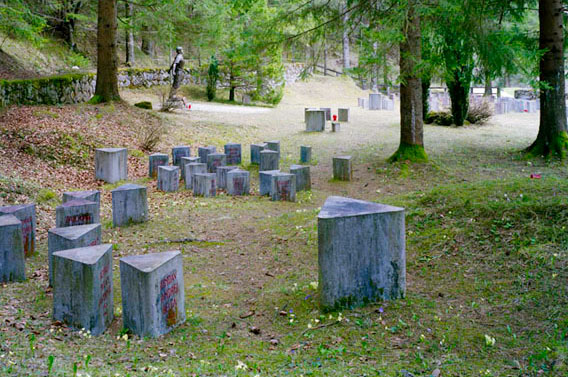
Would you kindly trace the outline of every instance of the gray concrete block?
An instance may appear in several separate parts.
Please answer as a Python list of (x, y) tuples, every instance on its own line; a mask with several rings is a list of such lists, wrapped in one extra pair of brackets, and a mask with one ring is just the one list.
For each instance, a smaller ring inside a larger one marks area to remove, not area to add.
[(62, 204), (56, 207), (56, 227), (60, 228), (61, 227), (100, 223), (100, 205), (91, 201), (80, 199), (75, 199)]
[(404, 209), (381, 204), (340, 197), (332, 196), (327, 199), (318, 216), (318, 255), (320, 299), (323, 307), (332, 308), (351, 307), (379, 300), (387, 300), (405, 297), (406, 283), (405, 233)]
[(339, 132), (340, 130), (340, 125), (341, 127), (340, 123), (336, 122), (332, 122), (331, 124), (332, 126), (332, 130), (330, 131), (335, 132)]
[(36, 220), (36, 211), (35, 204), (23, 204), (19, 205), (0, 207), (0, 216), (5, 215), (12, 215), (22, 222), (22, 233), (24, 245), (24, 252), (26, 257), (31, 256), (35, 251)]
[(276, 141), (276, 140), (274, 141), (269, 141), (265, 142), (267, 146), (266, 149), (278, 152), (278, 158), (280, 158), (281, 154), (280, 141)]
[(251, 144), (250, 147), (251, 164), (260, 164), (260, 152), (266, 149), (268, 144), (264, 143), (259, 143), (261, 144)]
[(98, 180), (102, 180), (109, 183), (113, 183), (127, 179), (127, 171), (128, 153), (126, 148), (100, 148), (95, 150), (95, 178)]
[(338, 121), (341, 122), (349, 122), (349, 118), (350, 110), (349, 108), (338, 108)]
[(193, 193), (197, 196), (212, 197), (216, 196), (216, 173), (197, 173), (192, 175), (193, 184)]
[(94, 246), (58, 251), (53, 254), (54, 271), (53, 284), (53, 318), (64, 323), (77, 330), (82, 329), (90, 331), (93, 336), (101, 335), (111, 324), (114, 316), (113, 303), (112, 250), (113, 244), (105, 244)]
[(169, 157), (167, 154), (161, 153), (154, 153), (149, 156), (149, 176), (154, 179), (158, 178), (157, 177), (158, 171), (158, 167), (161, 166), (167, 166), (169, 163)]
[(179, 187), (180, 174), (180, 170), (179, 166), (159, 166), (158, 170), (157, 189), (161, 191), (168, 192), (174, 192), (178, 191)]
[(25, 280), (25, 262), (24, 241), (22, 229), (22, 222), (13, 215), (2, 215), (0, 218), (0, 283)]
[(172, 165), (181, 167), (181, 158), (184, 157), (190, 157), (191, 155), (191, 150), (189, 146), (177, 146), (172, 148)]
[(73, 200), (80, 199), (95, 202), (100, 206), (100, 190), (88, 190), (86, 191), (76, 191), (64, 192), (62, 198), (62, 204)]
[(192, 189), (193, 187), (193, 175), (199, 173), (207, 173), (207, 165), (204, 163), (190, 163), (185, 166), (185, 188), (188, 189)]
[(280, 170), (272, 170), (268, 171), (259, 171), (259, 192), (261, 196), (268, 195), (270, 194), (271, 187), (272, 181), (272, 176), (276, 174), (280, 173)]
[(207, 166), (208, 172), (212, 173), (216, 173), (216, 171), (217, 167), (221, 166), (225, 166), (227, 165), (226, 160), (226, 155), (223, 153), (210, 153), (207, 157)]
[(248, 195), (250, 191), (250, 173), (247, 171), (239, 169), (228, 171), (227, 176), (227, 194), (237, 196), (244, 195)]
[(216, 153), (216, 147), (214, 146), (209, 146), (205, 147), (199, 147), (198, 150), (198, 155), (200, 158), (200, 162), (205, 163), (207, 163), (207, 158), (208, 154), (215, 153)]
[(310, 146), (301, 146), (300, 149), (300, 162), (303, 163), (310, 163), (312, 158), (312, 147)]
[(309, 166), (295, 165), (290, 165), (290, 173), (296, 175), (296, 191), (311, 190), (311, 179), (310, 168)]
[(192, 163), (200, 163), (201, 161), (199, 157), (182, 157), (181, 160), (180, 167), (181, 179), (184, 180), (185, 180), (185, 168), (187, 164)]
[(272, 201), (290, 201), (294, 202), (296, 199), (296, 176), (293, 174), (282, 173), (279, 173), (272, 175), (271, 180), (270, 196)]
[(318, 109), (325, 112), (325, 119), (326, 121), (330, 121), (331, 119), (331, 108), (327, 108), (322, 107), (322, 108)]
[(125, 184), (111, 191), (112, 195), (112, 205), (113, 225), (114, 227), (125, 226), (134, 223), (140, 223), (148, 221), (148, 211), (147, 188), (144, 186), (133, 184)]
[(52, 285), (54, 268), (53, 263), (53, 253), (63, 250), (99, 245), (102, 239), (101, 230), (101, 224), (92, 224), (59, 228), (53, 228), (48, 231), (48, 256), (49, 278), (49, 284)]
[(351, 160), (352, 160), (351, 156), (339, 156), (337, 157), (333, 157), (333, 178), (338, 180), (349, 181), (352, 179), (352, 165)]
[(227, 187), (227, 173), (232, 170), (237, 169), (237, 167), (235, 166), (220, 166), (216, 168), (217, 181), (216, 179), (217, 188), (222, 189), (226, 189)]
[(306, 131), (311, 132), (323, 132), (325, 129), (326, 116), (325, 111), (319, 110), (307, 110), (306, 113)]
[(380, 110), (382, 106), (382, 95), (379, 93), (370, 93), (369, 96), (369, 105), (368, 103), (369, 110)]
[(313, 108), (308, 107), (304, 108), (304, 120), (306, 124), (308, 121), (308, 113), (306, 112), (313, 110), (320, 110), (317, 108)]
[(260, 164), (259, 171), (274, 170), (279, 170), (279, 153), (275, 151), (266, 149), (260, 152)]
[(241, 144), (233, 143), (229, 143), (224, 145), (224, 151), (227, 159), (226, 163), (228, 164), (226, 165), (240, 165), (242, 161), (242, 148)]
[(120, 268), (124, 327), (141, 337), (147, 336), (157, 337), (168, 332), (185, 321), (184, 288), (183, 267), (182, 254), (178, 251), (170, 251), (160, 253), (130, 256), (120, 259)]

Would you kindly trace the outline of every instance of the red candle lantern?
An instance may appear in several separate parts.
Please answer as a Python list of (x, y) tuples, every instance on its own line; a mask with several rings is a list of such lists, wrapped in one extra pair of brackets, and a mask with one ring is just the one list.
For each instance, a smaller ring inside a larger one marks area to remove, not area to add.
[(337, 121), (337, 115), (334, 114), (333, 117), (333, 121)]

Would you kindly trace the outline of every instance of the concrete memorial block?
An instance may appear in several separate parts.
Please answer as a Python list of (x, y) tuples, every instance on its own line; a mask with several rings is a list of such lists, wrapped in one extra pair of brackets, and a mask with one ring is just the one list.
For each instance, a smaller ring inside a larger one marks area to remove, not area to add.
[(185, 321), (184, 289), (183, 266), (182, 255), (178, 250), (166, 252), (125, 257), (120, 259), (120, 268), (124, 327), (141, 337), (157, 337), (168, 332)]
[(217, 167), (222, 166), (226, 166), (226, 155), (223, 153), (210, 153), (207, 157), (207, 166), (208, 172), (212, 173), (216, 173)]
[(229, 143), (224, 145), (224, 150), (226, 157), (226, 161), (227, 165), (240, 165), (242, 161), (242, 149), (241, 144), (231, 143)]
[(296, 177), (294, 174), (282, 173), (278, 173), (271, 176), (271, 181), (270, 196), (272, 201), (290, 201), (294, 202), (296, 197)]
[(207, 155), (212, 153), (216, 153), (216, 147), (214, 146), (208, 146), (206, 147), (199, 147), (198, 150), (198, 155), (200, 158), (200, 162), (205, 163), (207, 163)]
[(35, 251), (36, 218), (36, 213), (35, 204), (22, 204), (20, 205), (8, 206), (0, 207), (0, 216), (7, 215), (12, 215), (22, 222), (22, 232), (24, 252), (26, 257), (31, 256)]
[(185, 188), (188, 189), (192, 189), (193, 187), (193, 178), (194, 174), (201, 173), (207, 173), (207, 165), (204, 163), (190, 163), (185, 166)]
[(350, 109), (348, 108), (338, 108), (338, 121), (341, 122), (349, 122), (349, 117)]
[(167, 154), (159, 153), (154, 153), (149, 156), (149, 176), (154, 179), (158, 178), (157, 177), (158, 171), (158, 167), (161, 166), (167, 166), (169, 163), (169, 157)]
[(334, 308), (355, 306), (379, 300), (391, 300), (405, 297), (406, 284), (405, 231), (404, 209), (396, 207), (342, 197), (329, 196), (318, 215), (318, 254), (320, 301), (323, 307)]
[(49, 278), (49, 284), (52, 285), (54, 271), (53, 258), (53, 254), (58, 251), (85, 247), (99, 245), (101, 242), (101, 224), (90, 224), (86, 225), (49, 229), (48, 233), (48, 256)]
[(80, 199), (95, 202), (100, 206), (100, 191), (96, 190), (89, 190), (85, 191), (78, 191), (64, 192), (62, 198), (62, 204), (73, 200)]
[(112, 323), (114, 313), (113, 304), (112, 254), (113, 244), (108, 244), (71, 249), (55, 252), (53, 256), (54, 271), (53, 282), (53, 318), (69, 325), (75, 329), (84, 329), (90, 331), (93, 336), (101, 335)]
[(308, 108), (304, 108), (305, 122), (306, 124), (308, 121), (308, 111), (315, 110), (320, 110), (317, 108), (312, 108), (306, 107)]
[(295, 165), (290, 165), (290, 173), (296, 175), (296, 191), (311, 190), (311, 181), (310, 168), (309, 166)]
[(264, 143), (259, 143), (261, 144), (252, 144), (250, 145), (251, 159), (251, 164), (260, 164), (260, 152), (266, 149), (268, 144)]
[(330, 121), (331, 119), (331, 108), (325, 108), (321, 107), (323, 108), (318, 109), (325, 112), (325, 119), (326, 121)]
[(148, 211), (147, 188), (144, 186), (133, 184), (125, 184), (111, 191), (112, 195), (112, 204), (113, 226), (116, 227), (128, 225), (134, 223), (140, 223), (148, 221)]
[(351, 156), (340, 156), (336, 157), (333, 157), (333, 178), (338, 180), (349, 181), (352, 179), (352, 167), (351, 160), (352, 160)]
[(158, 170), (157, 189), (161, 191), (168, 192), (174, 192), (178, 191), (179, 187), (180, 174), (180, 170), (179, 166), (159, 166)]
[(278, 152), (278, 158), (280, 158), (280, 141), (268, 141), (264, 143), (268, 144), (266, 149)]
[(250, 191), (250, 173), (247, 171), (239, 169), (235, 169), (227, 172), (227, 193), (230, 195), (239, 196), (244, 195), (248, 195)]
[(300, 149), (300, 162), (303, 163), (307, 163), (311, 162), (312, 147), (310, 146), (301, 146)]
[(197, 163), (201, 162), (201, 161), (199, 157), (182, 157), (181, 159), (180, 166), (179, 164), (180, 168), (181, 178), (185, 180), (185, 166), (190, 163)]
[(260, 164), (259, 171), (274, 170), (279, 170), (279, 153), (275, 151), (269, 150), (264, 150), (260, 152)]
[(268, 171), (259, 171), (259, 180), (260, 182), (259, 186), (260, 195), (262, 196), (271, 194), (270, 193), (271, 186), (272, 182), (272, 176), (276, 174), (280, 173), (280, 170), (270, 170)]
[(237, 169), (237, 167), (235, 166), (218, 166), (216, 172), (216, 180), (217, 188), (224, 189), (228, 188), (227, 187), (227, 173), (232, 170)]
[(177, 146), (172, 148), (172, 165), (181, 167), (181, 158), (184, 157), (190, 157), (191, 155), (191, 148), (188, 146)]
[(95, 150), (95, 178), (98, 180), (102, 180), (109, 183), (113, 183), (127, 179), (127, 170), (128, 154), (126, 148), (100, 148)]
[(25, 262), (24, 241), (21, 221), (13, 215), (4, 215), (0, 217), (0, 283), (25, 280)]
[(56, 227), (60, 228), (62, 227), (100, 223), (100, 205), (94, 202), (81, 199), (75, 199), (62, 204), (56, 207)]
[(198, 196), (211, 197), (216, 196), (216, 173), (197, 173), (192, 175), (192, 181), (194, 195)]
[(336, 122), (333, 122), (331, 123), (332, 127), (332, 132), (339, 132), (340, 130), (340, 123)]
[(323, 132), (325, 129), (325, 112), (320, 110), (308, 110), (306, 113), (306, 131), (311, 132)]
[(381, 108), (382, 98), (381, 100), (382, 95), (379, 93), (370, 93), (369, 96), (369, 104), (368, 106), (369, 110), (380, 110)]

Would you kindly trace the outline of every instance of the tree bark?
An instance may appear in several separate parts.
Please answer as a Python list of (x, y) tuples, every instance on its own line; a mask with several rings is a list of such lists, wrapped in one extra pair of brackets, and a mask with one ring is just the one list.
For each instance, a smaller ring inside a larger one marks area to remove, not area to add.
[(401, 77), (400, 94), (401, 136), (399, 148), (394, 155), (389, 158), (390, 162), (399, 161), (406, 161), (423, 162), (427, 161), (427, 156), (424, 150), (423, 135), (423, 118), (422, 85), (417, 69), (421, 59), (421, 39), (420, 18), (416, 11), (417, 0), (409, 0), (406, 17), (402, 31), (405, 39), (400, 43), (400, 73)]
[(107, 102), (120, 99), (118, 88), (117, 70), (118, 68), (118, 60), (116, 51), (117, 47), (116, 41), (117, 33), (117, 4), (116, 0), (98, 0), (98, 7), (97, 44), (97, 74), (95, 94), (95, 102)]
[(485, 74), (485, 78), (484, 82), (485, 86), (484, 93), (484, 97), (491, 97), (492, 95), (492, 83), (491, 76), (490, 74), (486, 72)]
[(125, 14), (128, 22), (128, 26), (126, 32), (126, 39), (125, 37), (126, 45), (126, 65), (131, 66), (135, 62), (134, 49), (134, 45), (133, 22), (133, 5), (132, 0), (128, 0), (125, 4)]
[[(466, 66), (454, 67), (452, 80), (448, 80), (447, 85), (448, 86), (451, 103), (451, 111), (454, 123), (457, 126), (463, 126), (467, 116), (469, 108), (469, 103), (470, 81), (468, 80), (470, 67)], [(466, 77), (463, 80), (462, 77)]]
[(536, 140), (528, 149), (529, 153), (535, 156), (543, 156), (547, 157), (554, 156), (562, 159), (566, 157), (566, 151), (568, 144), (565, 96), (564, 62), (563, 47), (564, 40), (563, 27), (563, 0), (539, 0), (539, 20), (540, 28), (539, 47), (541, 51), (546, 51), (540, 61), (540, 100), (541, 104), (539, 133)]
[(429, 78), (422, 78), (421, 83), (422, 96), (423, 112), (423, 121), (427, 121), (428, 114), (429, 110), (429, 93), (431, 83), (431, 79)]
[(349, 13), (346, 13), (343, 18), (343, 35), (342, 39), (343, 45), (343, 66), (344, 70), (351, 68), (350, 67), (350, 43), (348, 31), (348, 27)]
[(144, 26), (142, 29), (141, 33), (142, 37), (141, 49), (143, 53), (151, 57), (155, 56), (154, 55), (154, 42), (149, 34), (148, 28)]
[(324, 62), (323, 61), (324, 68), (324, 76), (327, 76), (327, 47), (326, 34), (324, 29), (323, 40), (324, 47), (323, 45), (324, 51), (324, 58), (323, 56)]

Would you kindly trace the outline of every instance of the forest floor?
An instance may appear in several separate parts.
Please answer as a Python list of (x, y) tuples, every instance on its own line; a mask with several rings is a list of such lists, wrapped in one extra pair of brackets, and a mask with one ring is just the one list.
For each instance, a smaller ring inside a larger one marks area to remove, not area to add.
[[(486, 125), (457, 127), (424, 126), (428, 164), (386, 163), (399, 143), (399, 112), (357, 109), (357, 97), (367, 95), (346, 79), (319, 77), (289, 86), (280, 105), (257, 112), (234, 110), (252, 107), (204, 103), (200, 95), (190, 99), (193, 110), (167, 114), (145, 111), (125, 104), (10, 108), (0, 114), (0, 205), (31, 200), (39, 202), (38, 253), (27, 260), (27, 282), (3, 285), (0, 289), (0, 369), (3, 375), (104, 376), (257, 376), (290, 375), (371, 376), (565, 376), (568, 372), (568, 198), (568, 168), (560, 163), (524, 159), (520, 151), (533, 141), (538, 131), (538, 114), (507, 114), (493, 117)], [(317, 287), (317, 213), (329, 195), (339, 195), (400, 206), (406, 208), (407, 274), (407, 297), (402, 300), (376, 303), (362, 308), (326, 313), (319, 311)], [(101, 188), (103, 241), (114, 244), (114, 298), (116, 318), (111, 328), (98, 338), (68, 329), (52, 321), (52, 293), (47, 287), (47, 229), (54, 227), (55, 209), (63, 190)], [(184, 256), (186, 323), (159, 339), (143, 339), (123, 333), (118, 261), (122, 256), (179, 249)], [(194, 156), (198, 146), (215, 145), (219, 151), (227, 141), (242, 143), (244, 168), (250, 170), (253, 196), (198, 198), (185, 189), (173, 194), (156, 191), (155, 182), (146, 177), (147, 154), (140, 150), (140, 129), (166, 124), (167, 133), (157, 149), (168, 154), (175, 145), (190, 144)], [(97, 184), (93, 176), (93, 148), (104, 145), (129, 147), (129, 180), (149, 186), (150, 222), (123, 228), (111, 228), (110, 190), (118, 185)], [(283, 171), (299, 160), (299, 145), (313, 146), (312, 191), (298, 193), (297, 202), (272, 202), (258, 195), (258, 171), (250, 162), (249, 143), (280, 139)], [(304, 133), (303, 110), (307, 106), (351, 107), (351, 118), (338, 133)], [(352, 154), (355, 178), (350, 183), (331, 180), (331, 156)], [(159, 93), (150, 89), (121, 92), (127, 104), (147, 99), (158, 105)], [(203, 111), (199, 108), (222, 107), (222, 111)], [(195, 242), (174, 242), (188, 238), (200, 240)], [(541, 174), (541, 179), (531, 179), (530, 174)]]

